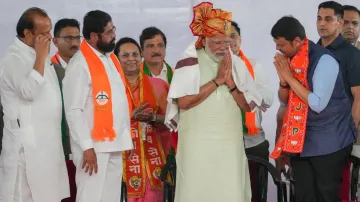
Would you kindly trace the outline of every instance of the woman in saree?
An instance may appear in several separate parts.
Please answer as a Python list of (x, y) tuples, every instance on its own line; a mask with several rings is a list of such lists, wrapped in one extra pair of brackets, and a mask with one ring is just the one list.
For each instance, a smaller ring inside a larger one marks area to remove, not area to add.
[(133, 111), (131, 123), (131, 127), (133, 134), (134, 149), (123, 155), (124, 173), (123, 179), (126, 183), (128, 202), (163, 202), (163, 184), (160, 178), (161, 170), (165, 163), (165, 156), (164, 149), (161, 142), (161, 136), (168, 130), (164, 124), (164, 116), (166, 108), (166, 101), (169, 85), (163, 80), (147, 76), (140, 70), (141, 58), (141, 50), (139, 45), (133, 38), (122, 38), (117, 42), (114, 52), (117, 56), (123, 69), (126, 79), (127, 94), (129, 93), (133, 107)]

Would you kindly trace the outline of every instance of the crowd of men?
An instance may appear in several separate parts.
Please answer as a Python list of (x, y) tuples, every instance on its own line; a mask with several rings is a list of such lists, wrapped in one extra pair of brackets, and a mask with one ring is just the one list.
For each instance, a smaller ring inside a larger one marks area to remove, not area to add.
[[(277, 50), (272, 68), (276, 68), (279, 81), (278, 96), (280, 104), (277, 115), (276, 145), (273, 151), (269, 152), (269, 144), (262, 126), (262, 116), (273, 103), (274, 97), (263, 68), (258, 61), (247, 57), (241, 46), (241, 30), (229, 11), (213, 8), (213, 3), (203, 2), (193, 7), (194, 15), (189, 29), (198, 39), (190, 44), (174, 68), (165, 61), (167, 40), (166, 35), (156, 27), (144, 28), (138, 42), (132, 38), (126, 37), (117, 41), (115, 23), (108, 13), (98, 10), (86, 13), (80, 31), (80, 23), (75, 19), (61, 18), (52, 28), (52, 22), (45, 10), (35, 7), (27, 9), (21, 16), (16, 26), (17, 36), (0, 61), (0, 89), (2, 113), (2, 145), (0, 159), (0, 202), (119, 202), (121, 194), (127, 194), (129, 202), (163, 202), (163, 186), (159, 175), (169, 155), (176, 155), (176, 181), (175, 202), (219, 201), (236, 202), (259, 201), (259, 187), (267, 187), (267, 180), (259, 181), (257, 177), (260, 170), (259, 165), (248, 161), (247, 154), (267, 160), (274, 158), (279, 172), (283, 172), (286, 164), (291, 167), (295, 185), (296, 202), (338, 202), (349, 199), (350, 173), (349, 157), (357, 142), (360, 118), (360, 45), (358, 41), (360, 30), (360, 12), (356, 7), (348, 5), (344, 6), (334, 1), (327, 1), (319, 4), (316, 23), (320, 39), (315, 43), (308, 38), (304, 26), (293, 16), (284, 16), (277, 21), (270, 31)], [(49, 56), (51, 42), (58, 48), (55, 55)], [(122, 186), (126, 186), (127, 193), (122, 193)]]

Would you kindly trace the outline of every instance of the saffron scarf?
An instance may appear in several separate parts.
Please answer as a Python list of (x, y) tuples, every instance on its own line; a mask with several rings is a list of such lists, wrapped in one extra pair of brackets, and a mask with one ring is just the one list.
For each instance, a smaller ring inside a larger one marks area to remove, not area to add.
[(61, 63), (59, 59), (60, 56), (58, 52), (56, 52), (56, 54), (52, 57), (51, 58), (51, 62), (56, 64), (61, 65)]
[[(87, 42), (83, 40), (80, 47), (80, 50), (84, 56), (87, 63), (91, 78), (92, 82), (93, 93), (94, 103), (94, 126), (92, 132), (92, 137), (94, 141), (113, 141), (116, 136), (116, 134), (113, 128), (112, 100), (112, 94), (109, 80), (104, 66), (102, 62)], [(125, 77), (122, 69), (118, 60), (115, 55), (111, 52), (110, 56), (120, 75), (124, 84), (126, 90), (125, 81)], [(131, 117), (132, 110), (130, 102), (129, 105), (129, 116)], [(126, 93), (129, 102), (130, 98), (128, 94), (127, 94)]]
[[(283, 152), (292, 153), (302, 153), (304, 144), (306, 129), (306, 125), (308, 114), (308, 105), (297, 96), (294, 91), (290, 88), (288, 103), (286, 111), (284, 116), (281, 130), (280, 135), (276, 144), (274, 150), (270, 155), (271, 158), (276, 159), (280, 157)], [(307, 38), (306, 38), (303, 45), (295, 56), (291, 59), (290, 63), (290, 67), (294, 76), (305, 88), (309, 89), (307, 74), (309, 62), (309, 42)]]
[[(242, 110), (241, 109), (242, 114), (243, 124), (243, 132), (246, 133), (251, 136), (251, 135), (255, 135), (259, 133), (259, 130), (256, 124), (256, 111), (252, 112), (245, 112)], [(241, 50), (239, 50), (239, 57), (244, 61), (249, 72), (253, 79), (255, 80), (255, 76), (253, 67), (251, 63)]]
[[(144, 197), (146, 182), (146, 175), (148, 178), (152, 189), (159, 190), (163, 189), (160, 177), (162, 168), (165, 164), (165, 155), (161, 143), (157, 134), (157, 130), (151, 124), (131, 120), (131, 129), (134, 135), (133, 139), (134, 147), (133, 154), (129, 160), (126, 155), (123, 155), (123, 163), (124, 173), (123, 177), (126, 184), (128, 197), (135, 198), (140, 198)], [(138, 90), (134, 92), (129, 83), (127, 80), (127, 91), (131, 98), (131, 102), (134, 108), (138, 107), (145, 103), (149, 103), (148, 109), (152, 109), (156, 115), (159, 107), (157, 99), (152, 85), (148, 77), (141, 71), (139, 73), (139, 83)], [(138, 92), (138, 96), (133, 95)]]
[[(169, 84), (171, 84), (171, 82), (173, 75), (173, 71), (171, 67), (165, 62), (164, 62), (166, 66), (167, 70), (167, 79)], [(140, 67), (140, 71), (141, 69), (145, 74), (146, 75), (150, 76), (152, 77), (151, 73), (145, 62), (142, 62)]]
[[(171, 134), (171, 147), (169, 153), (171, 155), (175, 155), (177, 147), (178, 137), (178, 133), (174, 131), (172, 131)], [(168, 84), (171, 84), (172, 79), (174, 71), (173, 70), (164, 60), (164, 62), (167, 68), (167, 74)], [(143, 62), (140, 67), (140, 68), (146, 75), (151, 76), (151, 75), (150, 71), (145, 62)]]

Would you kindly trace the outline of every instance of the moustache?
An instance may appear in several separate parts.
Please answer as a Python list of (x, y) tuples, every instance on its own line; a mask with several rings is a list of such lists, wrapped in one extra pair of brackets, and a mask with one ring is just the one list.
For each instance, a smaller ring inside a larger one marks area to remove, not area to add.
[(78, 50), (80, 48), (77, 46), (73, 46), (69, 49), (74, 50)]
[(154, 53), (154, 55), (153, 53), (151, 57), (161, 57), (161, 54), (159, 53)]

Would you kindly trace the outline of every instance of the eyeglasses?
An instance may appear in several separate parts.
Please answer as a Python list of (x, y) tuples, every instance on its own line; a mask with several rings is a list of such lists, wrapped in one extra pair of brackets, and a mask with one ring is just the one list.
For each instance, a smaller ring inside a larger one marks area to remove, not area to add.
[(131, 55), (133, 58), (139, 58), (141, 56), (139, 52), (131, 52), (133, 53), (123, 52), (125, 53), (120, 53), (120, 57), (124, 59), (129, 59)]
[(104, 33), (100, 33), (102, 34), (107, 35), (114, 35), (116, 31), (116, 27), (114, 26), (112, 29)]
[(77, 41), (81, 41), (82, 36), (69, 36), (71, 35), (67, 36), (57, 37), (55, 38), (60, 38), (65, 40), (65, 42), (70, 43), (74, 40)]

